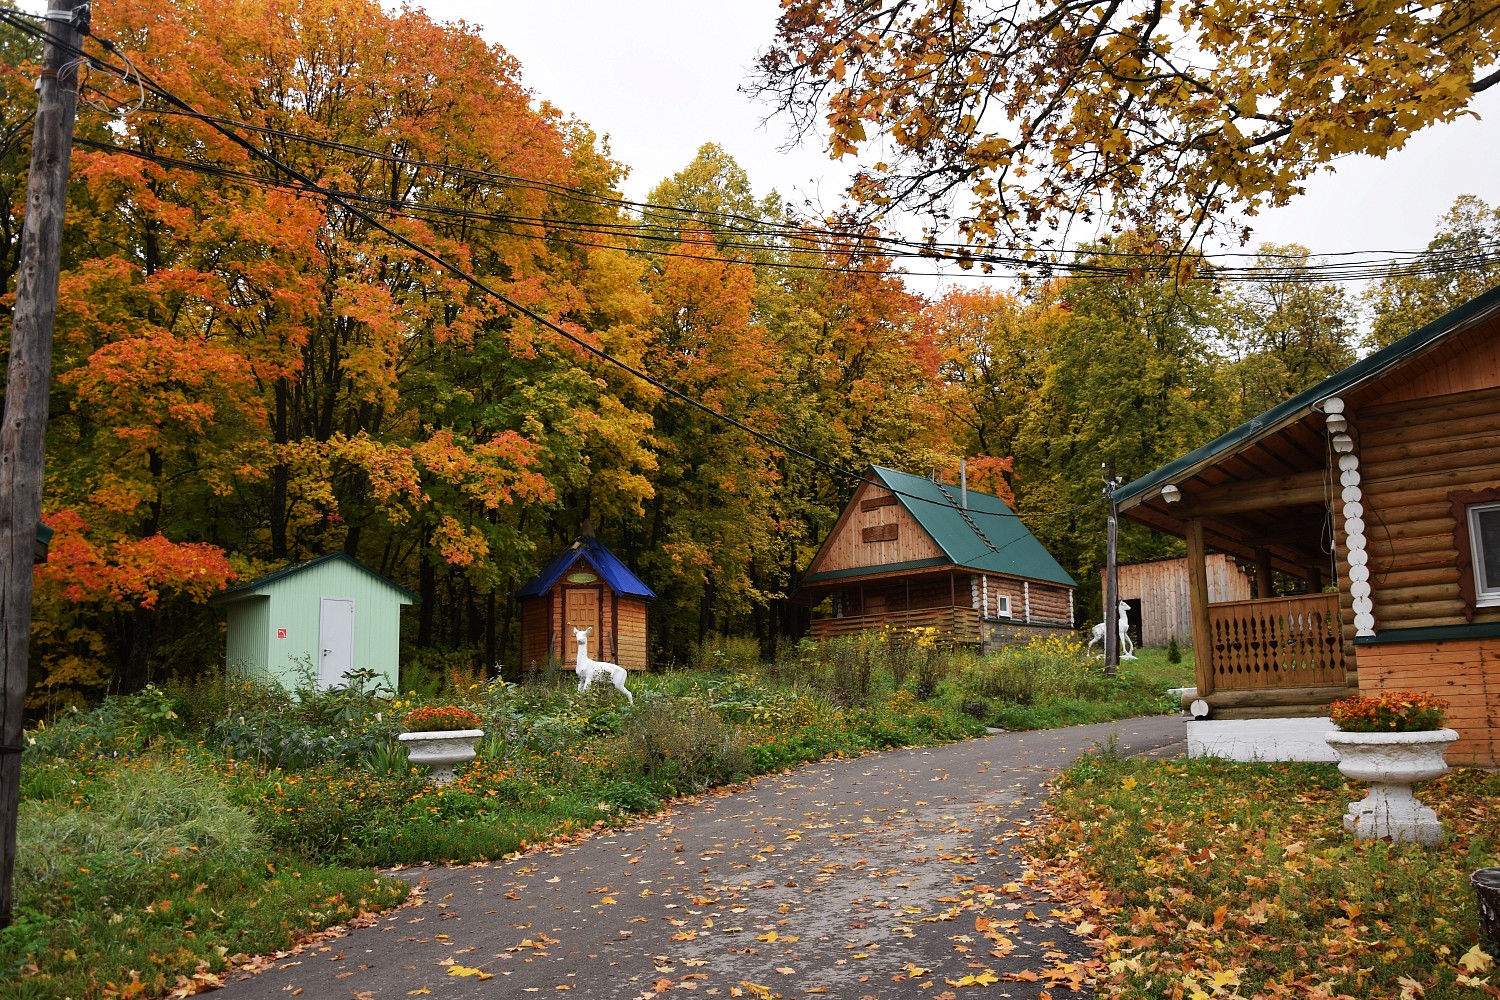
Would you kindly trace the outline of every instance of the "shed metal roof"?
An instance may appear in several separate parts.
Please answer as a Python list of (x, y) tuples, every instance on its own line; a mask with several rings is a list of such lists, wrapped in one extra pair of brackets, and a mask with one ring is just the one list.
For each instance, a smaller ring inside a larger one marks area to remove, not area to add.
[(542, 570), (517, 593), (517, 597), (538, 597), (547, 593), (556, 585), (563, 575), (581, 556), (617, 595), (654, 599), (658, 596), (602, 543), (592, 536), (582, 536), (552, 559)]
[(1133, 507), (1162, 486), (1183, 479), (1302, 418), (1318, 403), (1330, 397), (1337, 396), (1358, 384), (1386, 374), (1440, 341), (1460, 333), (1500, 311), (1500, 286), (1497, 286), (1423, 327), (1196, 449), (1121, 488), (1116, 495), (1122, 509)]
[(222, 592), (213, 598), (213, 602), (226, 602), (254, 596), (262, 589), (285, 578), (331, 562), (342, 561), (383, 583), (413, 602), (420, 602), (419, 596), (399, 585), (343, 552), (336, 552), (321, 557), (288, 566)]
[[(971, 489), (967, 491), (967, 507), (962, 506), (959, 486), (872, 465), (874, 479), (889, 490), (955, 566), (981, 571), (1073, 586), (1077, 584), (1000, 498)], [(848, 570), (813, 573), (803, 578), (803, 584), (827, 581), (855, 574)], [(873, 574), (893, 567), (871, 566), (857, 572)]]

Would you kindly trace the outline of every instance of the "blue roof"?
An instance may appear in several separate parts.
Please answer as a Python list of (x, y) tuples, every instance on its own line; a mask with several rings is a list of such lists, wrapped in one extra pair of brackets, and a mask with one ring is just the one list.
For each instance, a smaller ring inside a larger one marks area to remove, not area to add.
[(629, 569), (601, 541), (589, 535), (579, 538), (550, 561), (541, 572), (518, 591), (517, 597), (539, 597), (550, 591), (570, 568), (581, 558), (605, 581), (616, 594), (654, 600), (658, 596)]

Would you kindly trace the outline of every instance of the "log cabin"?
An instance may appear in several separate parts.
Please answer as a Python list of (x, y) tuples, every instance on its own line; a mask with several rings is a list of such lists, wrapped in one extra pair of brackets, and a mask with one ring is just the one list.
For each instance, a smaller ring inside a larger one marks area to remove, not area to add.
[(649, 669), (648, 605), (657, 595), (597, 538), (587, 531), (554, 558), (517, 593), (521, 623), (520, 643), (523, 669), (534, 670), (550, 658), (567, 669), (573, 669), (578, 651), (569, 627), (592, 628), (588, 640), (588, 655), (593, 659), (617, 664), (629, 670)]
[[(1410, 689), (1432, 691), (1450, 703), (1448, 724), (1462, 734), (1447, 760), (1484, 766), (1500, 766), (1500, 288), (1495, 288), (1235, 429), (1120, 489), (1121, 515), (1186, 541), (1198, 689), (1214, 719), (1322, 716), (1331, 700), (1351, 694)], [(1215, 550), (1255, 564), (1258, 599), (1212, 601), (1204, 567)], [(1271, 597), (1274, 580), (1297, 582)]]
[(878, 629), (934, 628), (943, 640), (987, 649), (1047, 634), (1073, 633), (1075, 582), (1000, 498), (952, 484), (873, 466), (817, 552), (792, 597), (826, 612), (811, 619), (810, 636), (820, 639)]

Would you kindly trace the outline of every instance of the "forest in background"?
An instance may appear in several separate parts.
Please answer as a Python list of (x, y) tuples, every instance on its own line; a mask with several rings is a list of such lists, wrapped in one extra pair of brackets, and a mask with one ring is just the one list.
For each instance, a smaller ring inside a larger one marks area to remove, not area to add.
[[(952, 477), (966, 458), (971, 485), (1004, 496), (1080, 584), (1080, 616), (1096, 614), (1104, 534), (1099, 464), (1111, 458), (1126, 479), (1146, 473), (1494, 284), (1500, 210), (1465, 197), (1439, 222), (1429, 255), (1467, 254), (1473, 266), (1434, 274), (1393, 273), (1362, 296), (1297, 274), (1309, 257), (1301, 247), (1263, 247), (1261, 281), (1231, 281), (1191, 255), (1160, 268), (1162, 236), (1136, 231), (1089, 250), (1094, 273), (1015, 283), (977, 280), (932, 302), (910, 292), (874, 231), (799, 217), (712, 143), (636, 206), (618, 194), (625, 170), (594, 131), (526, 91), (520, 65), (474, 32), (357, 2), (186, 4), (133, 0), (97, 10), (94, 30), (198, 110), (232, 123), (253, 144), (580, 338), (816, 461), (739, 430), (604, 361), (502, 304), (193, 118), (151, 102), (120, 117), (82, 109), (74, 158), (55, 352), (44, 507), (56, 537), (38, 577), (32, 658), (33, 708), (41, 709), (223, 665), (222, 612), (206, 603), (220, 589), (292, 562), (342, 550), (422, 596), (404, 622), (404, 661), (517, 671), (514, 590), (587, 524), (659, 593), (650, 625), (657, 664), (684, 662), (709, 633), (754, 636), (768, 647), (799, 633), (806, 613), (786, 597), (869, 463)], [(0, 198), (0, 278), (13, 296), (29, 144), (35, 50), (29, 39), (0, 33)], [(1163, 555), (1174, 543), (1126, 526), (1122, 559)]]

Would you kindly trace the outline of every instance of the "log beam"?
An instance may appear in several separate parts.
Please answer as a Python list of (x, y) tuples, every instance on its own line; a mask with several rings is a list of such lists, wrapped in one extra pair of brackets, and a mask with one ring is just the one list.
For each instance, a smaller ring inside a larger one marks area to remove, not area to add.
[(1324, 504), (1327, 498), (1329, 487), (1324, 469), (1259, 480), (1232, 482), (1184, 497), (1180, 504), (1180, 515), (1188, 518), (1237, 513), (1305, 504)]
[(1202, 521), (1194, 519), (1186, 523), (1186, 566), (1188, 575), (1198, 692), (1203, 698), (1212, 693), (1213, 683), (1211, 632), (1209, 614), (1209, 599), (1203, 526)]

